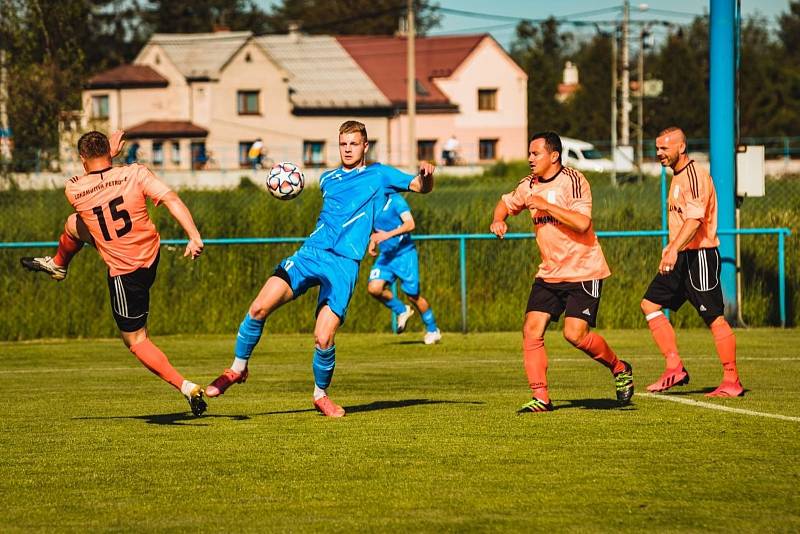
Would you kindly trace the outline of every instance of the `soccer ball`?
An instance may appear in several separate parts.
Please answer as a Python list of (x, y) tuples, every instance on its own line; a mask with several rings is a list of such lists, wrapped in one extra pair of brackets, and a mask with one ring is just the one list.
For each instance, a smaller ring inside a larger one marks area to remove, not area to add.
[(281, 200), (288, 200), (297, 197), (303, 189), (305, 180), (302, 172), (299, 167), (292, 163), (288, 162), (282, 162), (274, 165), (270, 171), (266, 180), (266, 184), (269, 191), (273, 196)]

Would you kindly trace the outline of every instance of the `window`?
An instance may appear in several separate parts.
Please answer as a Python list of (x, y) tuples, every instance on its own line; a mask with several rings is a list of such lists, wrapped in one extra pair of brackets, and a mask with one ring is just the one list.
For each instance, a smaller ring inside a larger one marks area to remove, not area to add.
[(239, 163), (240, 167), (245, 168), (251, 167), (251, 163), (248, 155), (250, 147), (253, 145), (254, 141), (240, 141), (238, 153), (239, 153)]
[(417, 140), (417, 157), (418, 161), (434, 161), (435, 157), (435, 148), (436, 140)]
[(171, 141), (171, 162), (176, 165), (179, 165), (181, 161), (180, 146), (180, 141)]
[(237, 91), (237, 107), (239, 115), (255, 115), (260, 114), (259, 103), (259, 91)]
[(304, 165), (308, 167), (321, 167), (325, 165), (325, 141), (303, 141), (303, 153)]
[(578, 157), (577, 153), (573, 150), (568, 148), (567, 153), (567, 158), (572, 161), (578, 161)]
[(92, 97), (92, 118), (97, 119), (104, 119), (104, 120), (109, 118), (109, 99), (108, 95), (97, 95)]
[(370, 140), (368, 149), (366, 155), (366, 163), (373, 163), (377, 161), (377, 141), (373, 140)]
[(163, 165), (163, 159), (164, 155), (163, 150), (163, 142), (157, 141), (152, 142), (152, 164), (158, 166)]
[(478, 110), (485, 111), (493, 111), (497, 109), (497, 89), (478, 89)]
[(479, 160), (493, 160), (497, 158), (497, 139), (479, 139)]

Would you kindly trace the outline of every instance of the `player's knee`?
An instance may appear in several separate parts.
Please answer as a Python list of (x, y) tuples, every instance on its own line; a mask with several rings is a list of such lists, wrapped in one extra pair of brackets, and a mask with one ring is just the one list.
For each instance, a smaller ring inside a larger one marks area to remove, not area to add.
[(660, 310), (661, 308), (658, 304), (653, 303), (646, 299), (642, 299), (640, 303), (640, 308), (643, 314), (646, 315)]
[(257, 320), (262, 321), (266, 319), (268, 315), (268, 308), (263, 303), (256, 299), (251, 305), (248, 311), (251, 318)]
[(79, 239), (79, 235), (77, 225), (77, 219), (78, 215), (74, 213), (67, 218), (65, 223), (64, 230), (67, 234), (76, 239)]
[(568, 342), (574, 346), (578, 346), (584, 339), (589, 332), (587, 328), (565, 328), (563, 331), (563, 336)]
[(324, 350), (330, 348), (334, 343), (334, 333), (326, 330), (316, 330), (315, 333), (315, 342), (316, 346)]
[(383, 291), (384, 285), (383, 283), (378, 283), (370, 282), (368, 285), (367, 290), (370, 295), (376, 298), (380, 297)]

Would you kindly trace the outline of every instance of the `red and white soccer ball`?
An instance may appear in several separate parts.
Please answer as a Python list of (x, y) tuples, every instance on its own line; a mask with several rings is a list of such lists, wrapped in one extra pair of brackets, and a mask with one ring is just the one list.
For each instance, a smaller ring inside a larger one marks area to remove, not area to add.
[(281, 200), (288, 200), (294, 198), (300, 194), (304, 187), (305, 180), (304, 175), (300, 168), (294, 164), (289, 162), (282, 162), (274, 165), (270, 171), (266, 180), (266, 184), (269, 191), (273, 196)]

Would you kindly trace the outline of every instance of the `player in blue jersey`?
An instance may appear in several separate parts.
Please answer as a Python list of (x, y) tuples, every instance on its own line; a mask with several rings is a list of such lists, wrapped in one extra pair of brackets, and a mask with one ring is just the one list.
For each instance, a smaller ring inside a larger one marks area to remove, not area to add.
[(380, 163), (365, 165), (365, 156), (369, 145), (365, 125), (356, 121), (347, 121), (339, 127), (340, 167), (323, 173), (320, 178), (320, 188), (323, 200), (321, 211), (314, 230), (300, 249), (280, 263), (252, 303), (239, 328), (233, 365), (208, 386), (205, 393), (210, 397), (221, 395), (233, 384), (244, 382), (248, 376), (248, 360), (261, 336), (267, 317), (281, 306), (303, 294), (312, 287), (319, 286), (315, 333), (315, 348), (312, 365), (314, 378), (314, 407), (327, 417), (343, 417), (345, 410), (331, 401), (326, 392), (333, 375), (335, 363), (335, 333), (344, 320), (356, 281), (360, 262), (367, 248), (377, 215), (386, 202), (387, 191), (411, 191), (425, 193), (432, 191), (434, 166), (423, 162), (416, 177)]
[(406, 305), (391, 292), (389, 285), (399, 278), (403, 291), (419, 312), (426, 327), (426, 333), (423, 339), (425, 344), (433, 344), (441, 340), (441, 334), (436, 324), (433, 312), (428, 302), (420, 293), (418, 255), (410, 234), (415, 229), (415, 222), (408, 204), (401, 194), (391, 192), (375, 221), (375, 230), (370, 239), (369, 254), (378, 257), (370, 272), (368, 288), (368, 293), (397, 314), (397, 334), (401, 333), (405, 330), (407, 322), (414, 312), (410, 306)]

